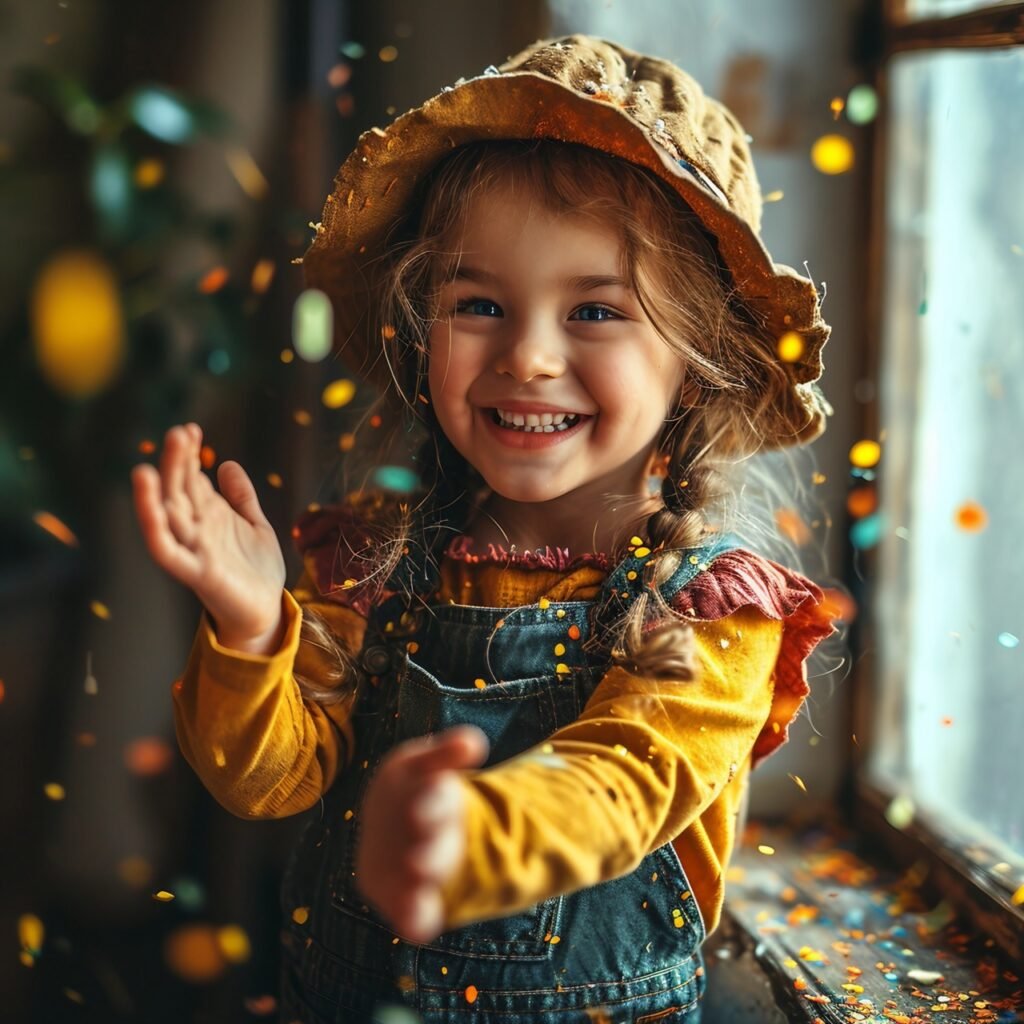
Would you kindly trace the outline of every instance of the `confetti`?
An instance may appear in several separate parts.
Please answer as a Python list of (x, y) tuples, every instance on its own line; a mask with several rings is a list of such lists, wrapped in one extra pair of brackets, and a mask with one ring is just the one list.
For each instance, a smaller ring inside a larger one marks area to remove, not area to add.
[(471, 1004), (477, 1000), (478, 994), (478, 989), (473, 985), (469, 985), (465, 990), (464, 995), (467, 1002)]
[(378, 55), (379, 59), (383, 62), (388, 63), (392, 62), (398, 58), (398, 51), (396, 47), (392, 45), (386, 45), (379, 50)]
[(577, 625), (573, 624), (568, 628), (567, 634), (571, 640), (579, 640), (581, 635), (580, 629)]
[(161, 160), (154, 158), (142, 159), (136, 166), (133, 177), (136, 186), (142, 190), (153, 188), (163, 180), (166, 168)]
[(268, 290), (275, 274), (275, 265), (273, 261), (268, 259), (263, 259), (256, 263), (251, 274), (250, 286), (252, 291), (257, 294), (263, 294)]
[(934, 985), (944, 980), (944, 976), (940, 973), (926, 970), (915, 969), (907, 972), (907, 977), (912, 980), (927, 985)]
[(807, 789), (805, 784), (801, 777), (791, 773), (789, 773), (788, 776), (802, 791), (806, 793)]
[(306, 923), (309, 917), (309, 907), (299, 907), (294, 909), (291, 916), (293, 921), (297, 924), (301, 925)]
[(776, 202), (780, 201), (784, 198), (784, 194), (783, 190), (773, 190), (765, 195), (763, 198), (763, 202)]
[(781, 336), (777, 343), (777, 352), (779, 357), (783, 362), (792, 363), (798, 361), (804, 353), (805, 345), (802, 335), (795, 331), (788, 331)]
[(66, 796), (66, 792), (63, 786), (59, 783), (51, 782), (44, 785), (44, 793), (50, 800), (57, 801), (63, 800)]
[(164, 739), (157, 737), (141, 737), (129, 743), (124, 749), (124, 761), (129, 771), (138, 776), (155, 776), (167, 771), (173, 762), (174, 754), (172, 748)]
[(908, 796), (898, 796), (893, 799), (886, 808), (885, 815), (886, 819), (892, 827), (903, 830), (912, 822), (915, 811), (913, 802)]
[(239, 146), (231, 146), (226, 149), (225, 155), (230, 171), (244, 192), (252, 199), (262, 199), (269, 193), (269, 183), (248, 151)]
[(960, 529), (966, 532), (980, 532), (988, 525), (988, 517), (985, 509), (980, 503), (973, 501), (967, 501), (958, 506), (955, 512), (955, 522)]
[(218, 266), (207, 272), (200, 280), (197, 286), (200, 293), (209, 295), (213, 294), (222, 289), (229, 279), (229, 272), (224, 266)]
[(794, 508), (781, 508), (775, 510), (775, 522), (780, 533), (796, 545), (801, 546), (809, 542), (812, 538), (812, 533), (802, 517)]
[(875, 512), (878, 504), (877, 493), (873, 485), (868, 484), (855, 487), (848, 493), (846, 503), (848, 511), (853, 518), (862, 518)]
[(1020, 644), (1020, 640), (1016, 635), (1009, 632), (1001, 632), (997, 638), (999, 643), (1004, 647), (1010, 649), (1016, 648)]
[(474, 681), (474, 686), (479, 689), (484, 689), (487, 685), (485, 680), (481, 678), (476, 678)]
[(877, 94), (873, 87), (867, 84), (860, 84), (851, 88), (846, 100), (846, 117), (852, 124), (863, 125), (869, 123), (876, 117), (879, 105)]
[(355, 395), (355, 383), (343, 377), (338, 380), (332, 381), (324, 390), (321, 399), (328, 409), (340, 409), (347, 405)]
[(318, 289), (306, 289), (297, 298), (293, 308), (292, 336), (294, 348), (301, 358), (310, 363), (321, 362), (331, 351), (333, 328), (333, 310), (326, 294)]
[(852, 446), (849, 453), (849, 459), (851, 464), (859, 468), (869, 468), (874, 466), (879, 462), (881, 454), (881, 448), (878, 442), (871, 440), (860, 440)]
[(33, 518), (36, 524), (69, 547), (79, 547), (79, 541), (75, 535), (60, 519), (48, 512), (41, 511), (34, 514)]
[(816, 140), (811, 149), (811, 160), (816, 169), (825, 174), (832, 175), (838, 175), (849, 171), (854, 163), (854, 149), (852, 143), (843, 136), (835, 134), (827, 134)]
[(170, 970), (188, 982), (199, 983), (211, 981), (223, 974), (228, 964), (218, 940), (219, 930), (208, 924), (196, 923), (179, 927), (168, 936), (164, 946), (164, 958)]
[(774, 855), (775, 850), (772, 846), (764, 844), (760, 844), (757, 848), (760, 853), (767, 856)]
[(241, 963), (247, 961), (251, 954), (251, 945), (247, 933), (242, 927), (235, 925), (227, 925), (217, 930), (217, 942), (226, 959), (232, 963)]

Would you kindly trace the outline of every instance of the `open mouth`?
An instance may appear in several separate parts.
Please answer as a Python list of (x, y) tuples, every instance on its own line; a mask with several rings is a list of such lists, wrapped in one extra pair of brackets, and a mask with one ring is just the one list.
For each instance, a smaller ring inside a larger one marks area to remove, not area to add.
[(518, 413), (496, 409), (490, 411), (493, 422), (506, 429), (528, 433), (552, 433), (565, 431), (577, 425), (583, 417), (576, 413)]

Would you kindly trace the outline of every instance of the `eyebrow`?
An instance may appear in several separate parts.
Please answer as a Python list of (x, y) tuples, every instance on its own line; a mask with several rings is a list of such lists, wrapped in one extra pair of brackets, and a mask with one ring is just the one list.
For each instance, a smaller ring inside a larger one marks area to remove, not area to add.
[[(607, 275), (580, 275), (561, 280), (561, 285), (574, 291), (591, 291), (602, 287), (617, 286), (632, 291), (631, 285), (627, 280), (619, 276)], [(465, 280), (497, 286), (500, 282), (498, 276), (482, 269), (464, 265), (460, 265), (448, 278), (445, 283), (450, 283), (457, 280)]]

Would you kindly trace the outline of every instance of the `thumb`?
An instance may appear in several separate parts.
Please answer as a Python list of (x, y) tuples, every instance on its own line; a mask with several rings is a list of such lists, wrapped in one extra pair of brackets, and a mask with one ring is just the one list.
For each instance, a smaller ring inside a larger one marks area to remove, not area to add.
[(239, 463), (232, 461), (227, 461), (220, 464), (217, 469), (218, 483), (222, 494), (232, 507), (253, 525), (262, 525), (266, 523), (266, 518), (262, 511), (256, 491), (248, 475)]
[(417, 742), (420, 748), (412, 751), (406, 766), (420, 773), (427, 773), (456, 769), (478, 767), (486, 760), (490, 747), (486, 734), (479, 728), (469, 725), (460, 725)]

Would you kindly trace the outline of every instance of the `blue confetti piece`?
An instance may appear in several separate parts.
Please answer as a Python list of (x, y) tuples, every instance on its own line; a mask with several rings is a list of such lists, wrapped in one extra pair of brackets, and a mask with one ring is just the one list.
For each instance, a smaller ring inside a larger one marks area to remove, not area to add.
[(850, 527), (850, 540), (854, 547), (861, 549), (871, 548), (877, 544), (881, 538), (885, 527), (884, 516), (880, 513), (876, 513), (859, 520)]
[(1006, 648), (1011, 649), (1016, 648), (1020, 643), (1020, 639), (1015, 635), (1009, 632), (1001, 632), (997, 638), (999, 643)]
[(884, 974), (885, 979), (891, 982), (898, 982), (899, 978), (898, 974), (892, 972)]
[(379, 486), (388, 490), (404, 493), (410, 493), (416, 490), (420, 483), (418, 475), (413, 471), (405, 467), (397, 466), (380, 466), (373, 472), (373, 480)]

